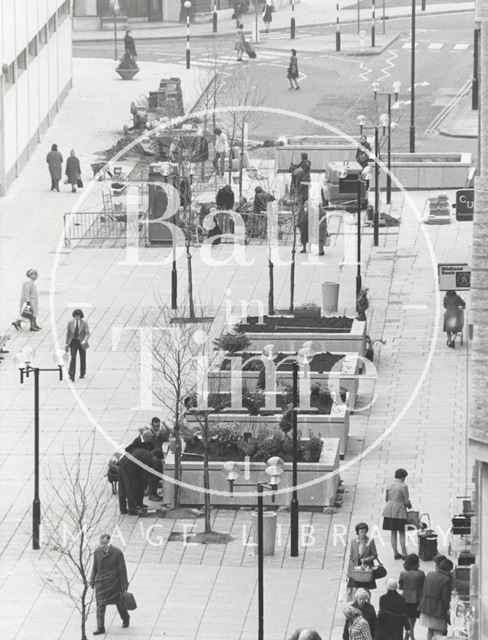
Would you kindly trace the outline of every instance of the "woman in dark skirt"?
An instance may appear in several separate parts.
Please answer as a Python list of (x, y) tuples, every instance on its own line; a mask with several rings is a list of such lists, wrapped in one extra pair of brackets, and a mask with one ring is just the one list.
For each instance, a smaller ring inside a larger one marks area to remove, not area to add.
[(447, 336), (447, 346), (453, 349), (455, 348), (455, 340), (457, 333), (462, 332), (464, 325), (464, 311), (466, 304), (464, 300), (453, 290), (448, 290), (444, 298), (443, 303), (445, 309), (443, 329)]
[(289, 81), (290, 85), (289, 90), (299, 90), (298, 80), (299, 74), (298, 66), (297, 53), (295, 49), (291, 49), (291, 55), (287, 72), (287, 77)]
[(404, 563), (404, 571), (401, 572), (399, 579), (399, 588), (403, 593), (405, 599), (407, 612), (410, 624), (410, 639), (414, 640), (414, 628), (416, 621), (419, 616), (419, 606), (422, 596), (425, 577), (425, 573), (419, 569), (419, 558), (417, 554), (409, 554)]
[[(352, 569), (361, 566), (368, 568), (372, 568), (375, 560), (378, 556), (374, 539), (369, 539), (368, 532), (369, 528), (367, 523), (361, 522), (355, 526), (357, 537), (351, 541), (350, 550), (348, 572), (349, 577)], [(368, 582), (357, 582), (352, 578), (348, 577), (347, 592), (348, 597), (348, 601), (353, 600), (354, 590), (359, 587), (369, 590), (377, 588), (374, 578)]]
[[(405, 483), (405, 478), (409, 475), (405, 469), (397, 469), (395, 472), (395, 480), (388, 488), (386, 492), (386, 501), (387, 503), (383, 512), (383, 530), (391, 531), (391, 544), (394, 554), (395, 559), (406, 559), (407, 555), (405, 537), (405, 528), (407, 524), (407, 509), (411, 509), (408, 486)], [(398, 551), (398, 537), (400, 538), (401, 554)]]

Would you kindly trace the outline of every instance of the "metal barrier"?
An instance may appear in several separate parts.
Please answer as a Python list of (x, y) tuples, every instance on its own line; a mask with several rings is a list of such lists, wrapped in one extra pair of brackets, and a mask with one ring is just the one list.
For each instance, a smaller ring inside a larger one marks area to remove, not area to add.
[[(127, 215), (123, 212), (118, 213), (96, 212), (70, 212), (64, 214), (64, 224), (65, 246), (70, 248), (73, 242), (89, 241), (118, 240), (125, 237), (127, 232)], [(146, 225), (140, 224), (140, 229)]]

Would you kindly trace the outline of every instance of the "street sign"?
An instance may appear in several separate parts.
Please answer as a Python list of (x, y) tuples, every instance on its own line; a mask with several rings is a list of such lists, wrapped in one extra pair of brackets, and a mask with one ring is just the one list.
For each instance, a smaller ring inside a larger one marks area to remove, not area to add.
[(438, 263), (439, 289), (441, 291), (455, 290), (462, 291), (469, 291), (471, 283), (471, 271), (469, 265), (466, 263)]
[(456, 202), (455, 206), (456, 210), (456, 221), (473, 221), (474, 201), (474, 189), (461, 189), (456, 191)]

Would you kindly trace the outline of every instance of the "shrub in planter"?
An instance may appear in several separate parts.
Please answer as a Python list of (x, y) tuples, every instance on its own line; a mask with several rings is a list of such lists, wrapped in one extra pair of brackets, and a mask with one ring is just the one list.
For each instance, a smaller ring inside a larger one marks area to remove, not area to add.
[(138, 72), (139, 68), (133, 56), (126, 52), (125, 52), (116, 69), (116, 72), (120, 75), (123, 80), (129, 80), (133, 78)]
[(294, 313), (295, 318), (321, 318), (321, 308), (314, 303), (308, 303), (303, 305), (302, 305), (295, 308)]
[(216, 349), (221, 349), (229, 353), (233, 353), (245, 350), (251, 343), (249, 338), (241, 333), (229, 332), (223, 334), (218, 338), (214, 340), (214, 345)]

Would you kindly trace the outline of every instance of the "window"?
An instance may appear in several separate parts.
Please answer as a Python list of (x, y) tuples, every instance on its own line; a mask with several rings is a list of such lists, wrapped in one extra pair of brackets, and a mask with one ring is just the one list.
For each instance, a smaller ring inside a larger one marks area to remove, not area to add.
[(27, 69), (27, 49), (24, 49), (17, 57), (17, 72), (19, 76), (23, 71)]
[(52, 14), (54, 15), (49, 19), (48, 24), (49, 33), (51, 34), (55, 32), (57, 27), (56, 22), (56, 14)]
[(28, 52), (30, 57), (33, 58), (37, 56), (38, 52), (38, 45), (37, 36), (35, 36), (29, 43), (28, 48)]
[(39, 48), (43, 45), (46, 44), (48, 39), (47, 26), (44, 26), (39, 32), (39, 43), (40, 47)]
[(66, 15), (69, 15), (71, 12), (71, 1), (69, 0), (65, 0), (65, 1), (63, 4), (63, 10)]
[(16, 76), (15, 71), (15, 64), (13, 61), (12, 63), (7, 66), (6, 65), (6, 70), (4, 72), (6, 83), (8, 85), (14, 85)]

